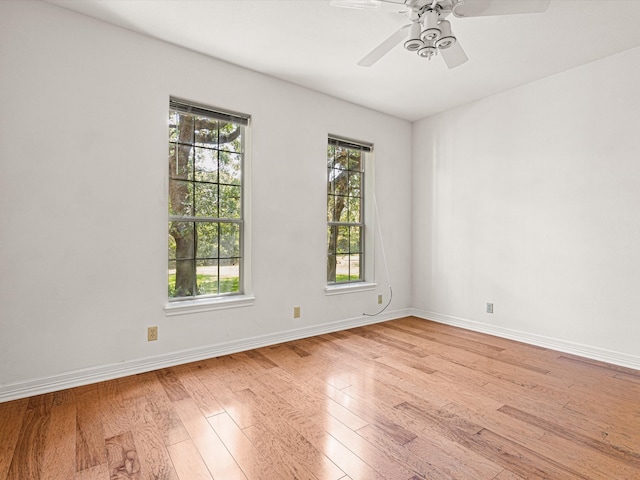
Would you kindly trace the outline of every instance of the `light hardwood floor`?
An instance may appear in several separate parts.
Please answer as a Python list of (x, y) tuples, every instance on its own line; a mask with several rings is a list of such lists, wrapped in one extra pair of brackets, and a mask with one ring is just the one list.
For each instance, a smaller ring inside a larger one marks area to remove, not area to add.
[(146, 479), (164, 480), (257, 479), (499, 479), (640, 479), (640, 372), (410, 317), (97, 384), (0, 404), (0, 480), (72, 479), (87, 480)]

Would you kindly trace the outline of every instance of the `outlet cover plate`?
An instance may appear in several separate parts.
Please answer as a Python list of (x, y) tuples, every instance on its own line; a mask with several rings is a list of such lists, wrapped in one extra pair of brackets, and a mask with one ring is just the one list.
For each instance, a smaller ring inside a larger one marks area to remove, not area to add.
[(148, 341), (156, 341), (158, 338), (158, 327), (156, 326), (151, 326), (153, 327), (148, 327)]

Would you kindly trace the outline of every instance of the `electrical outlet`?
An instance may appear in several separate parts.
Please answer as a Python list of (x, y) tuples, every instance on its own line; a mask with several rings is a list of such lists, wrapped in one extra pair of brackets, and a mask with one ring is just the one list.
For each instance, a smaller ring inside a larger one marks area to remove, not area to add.
[(297, 307), (294, 307), (293, 316), (295, 318), (300, 318), (301, 314), (301, 310), (299, 306), (295, 306)]
[(381, 294), (380, 293), (377, 297), (377, 302), (378, 304), (382, 304), (383, 302), (383, 295)]
[(148, 341), (156, 341), (158, 338), (158, 327), (156, 326), (151, 326), (153, 327), (148, 327)]
[(487, 303), (486, 306), (486, 313), (493, 314), (493, 303)]

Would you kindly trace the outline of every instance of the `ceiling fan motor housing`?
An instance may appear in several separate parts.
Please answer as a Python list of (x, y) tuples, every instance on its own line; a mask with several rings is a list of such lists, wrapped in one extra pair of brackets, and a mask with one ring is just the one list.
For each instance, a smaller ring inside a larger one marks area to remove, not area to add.
[(427, 10), (423, 16), (424, 20), (424, 29), (421, 34), (421, 39), (425, 42), (438, 40), (441, 34), (441, 31), (438, 25), (439, 15), (436, 10)]

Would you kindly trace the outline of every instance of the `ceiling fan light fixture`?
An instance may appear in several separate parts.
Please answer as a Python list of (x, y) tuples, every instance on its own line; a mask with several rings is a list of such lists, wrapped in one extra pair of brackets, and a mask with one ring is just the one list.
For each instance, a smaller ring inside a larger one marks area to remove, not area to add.
[(416, 51), (425, 46), (424, 41), (420, 38), (421, 32), (421, 26), (419, 22), (415, 22), (410, 26), (410, 31), (409, 38), (404, 44), (405, 49), (409, 51)]
[(437, 54), (437, 49), (435, 46), (433, 41), (428, 41), (425, 46), (417, 51), (417, 53), (420, 57), (430, 59)]
[(458, 41), (451, 31), (451, 27), (450, 22), (446, 20), (442, 20), (440, 23), (441, 37), (435, 42), (435, 46), (440, 49), (446, 49), (450, 47)]
[(424, 29), (421, 34), (421, 38), (425, 43), (431, 41), (435, 41), (439, 38), (441, 34), (441, 30), (438, 26), (438, 14), (436, 10), (429, 10), (423, 15), (424, 21)]

